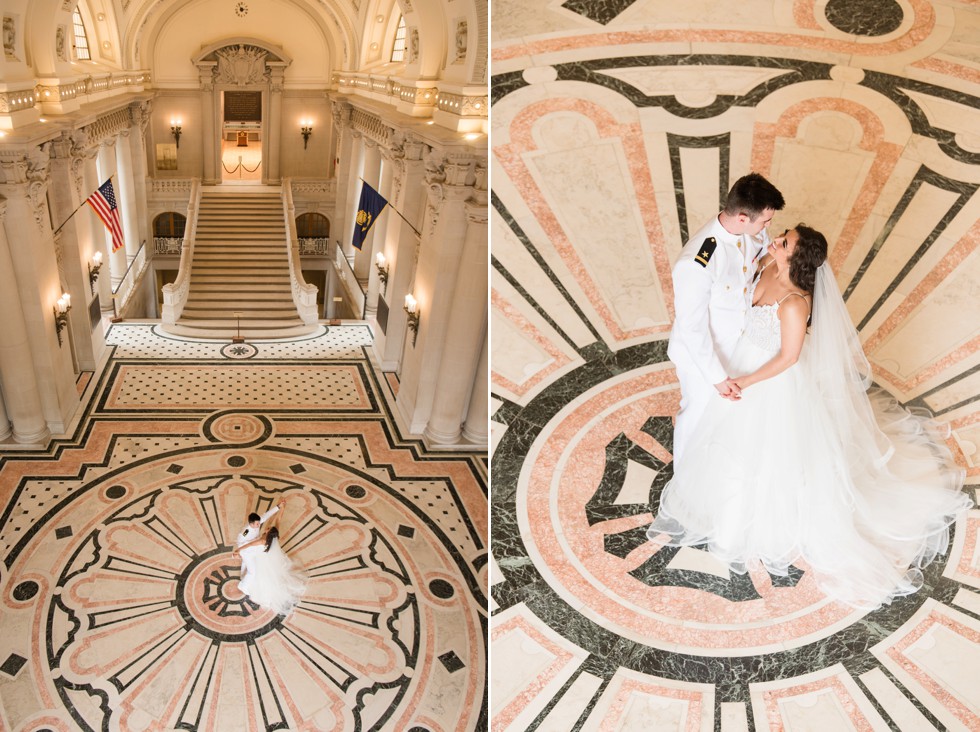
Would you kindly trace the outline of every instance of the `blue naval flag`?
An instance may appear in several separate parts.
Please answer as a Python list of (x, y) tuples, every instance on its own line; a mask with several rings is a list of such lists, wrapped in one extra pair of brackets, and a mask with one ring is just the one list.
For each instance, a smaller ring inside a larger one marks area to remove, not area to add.
[(359, 251), (377, 217), (389, 202), (383, 197), (366, 182), (364, 182), (362, 189), (353, 232), (353, 245)]

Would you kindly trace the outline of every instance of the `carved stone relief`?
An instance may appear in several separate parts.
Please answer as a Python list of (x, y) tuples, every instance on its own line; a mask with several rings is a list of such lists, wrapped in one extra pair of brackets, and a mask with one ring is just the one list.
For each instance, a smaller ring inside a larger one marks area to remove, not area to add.
[(3, 16), (3, 40), (4, 52), (7, 59), (12, 60), (20, 60), (15, 56), (16, 40), (16, 23), (14, 18), (10, 16)]
[(56, 43), (55, 45), (57, 58), (62, 61), (68, 61), (66, 42), (66, 27), (63, 25), (59, 25), (56, 30)]
[(267, 53), (264, 49), (242, 44), (235, 47), (230, 46), (216, 51), (218, 62), (215, 82), (244, 86), (259, 83), (265, 79), (266, 73), (265, 64)]
[(419, 58), (419, 36), (418, 29), (412, 26), (409, 30), (410, 43), (409, 46), (409, 62), (416, 62)]
[(452, 63), (459, 64), (464, 62), (467, 54), (467, 45), (468, 39), (467, 22), (465, 19), (457, 20), (455, 39), (455, 57)]

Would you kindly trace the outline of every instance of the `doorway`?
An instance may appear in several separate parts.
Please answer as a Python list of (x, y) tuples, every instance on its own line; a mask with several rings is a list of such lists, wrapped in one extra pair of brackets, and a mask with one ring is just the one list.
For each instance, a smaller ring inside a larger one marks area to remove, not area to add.
[(227, 184), (262, 184), (262, 91), (234, 91), (228, 90), (222, 92), (221, 157), (221, 182)]

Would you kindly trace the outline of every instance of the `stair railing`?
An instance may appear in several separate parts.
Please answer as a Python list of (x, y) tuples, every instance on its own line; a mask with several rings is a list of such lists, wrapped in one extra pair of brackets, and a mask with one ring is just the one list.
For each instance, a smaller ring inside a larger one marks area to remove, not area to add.
[(282, 196), (285, 222), (286, 240), (292, 295), (298, 312), (304, 324), (309, 325), (317, 324), (319, 318), (317, 303), (317, 287), (306, 282), (302, 274), (298, 239), (295, 222), (295, 209), (292, 196), (291, 179), (285, 177), (282, 181)]
[(202, 192), (199, 179), (195, 177), (192, 181), (190, 196), (188, 204), (184, 239), (182, 244), (178, 275), (174, 282), (163, 286), (162, 290), (164, 302), (162, 316), (162, 323), (174, 326), (181, 315), (188, 298), (191, 275), (195, 237)]

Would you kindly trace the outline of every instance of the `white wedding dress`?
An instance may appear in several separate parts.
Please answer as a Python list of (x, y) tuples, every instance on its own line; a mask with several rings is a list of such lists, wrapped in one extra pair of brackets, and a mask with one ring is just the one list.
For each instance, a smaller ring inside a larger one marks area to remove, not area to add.
[[(705, 413), (672, 480), (664, 487), (658, 511), (647, 537), (675, 545), (704, 545), (738, 574), (759, 563), (774, 575), (786, 575), (789, 565), (802, 561), (826, 596), (869, 610), (916, 591), (922, 584), (921, 568), (947, 549), (949, 525), (973, 503), (961, 490), (965, 473), (956, 466), (935, 424), (926, 416), (911, 414), (879, 390), (866, 391), (871, 373), (828, 267), (824, 264), (814, 298), (813, 326), (797, 363), (776, 376), (745, 389), (739, 402), (715, 399)], [(732, 358), (732, 375), (746, 375), (770, 360), (780, 350), (779, 304), (753, 306)], [(836, 317), (843, 322), (836, 333), (825, 327)], [(825, 330), (819, 332), (821, 314)]]
[(256, 544), (241, 550), (243, 579), (238, 584), (240, 590), (259, 606), (283, 615), (288, 614), (299, 601), (305, 589), (306, 577), (299, 568), (281, 549), (278, 539), (274, 539), (267, 553), (264, 544)]

